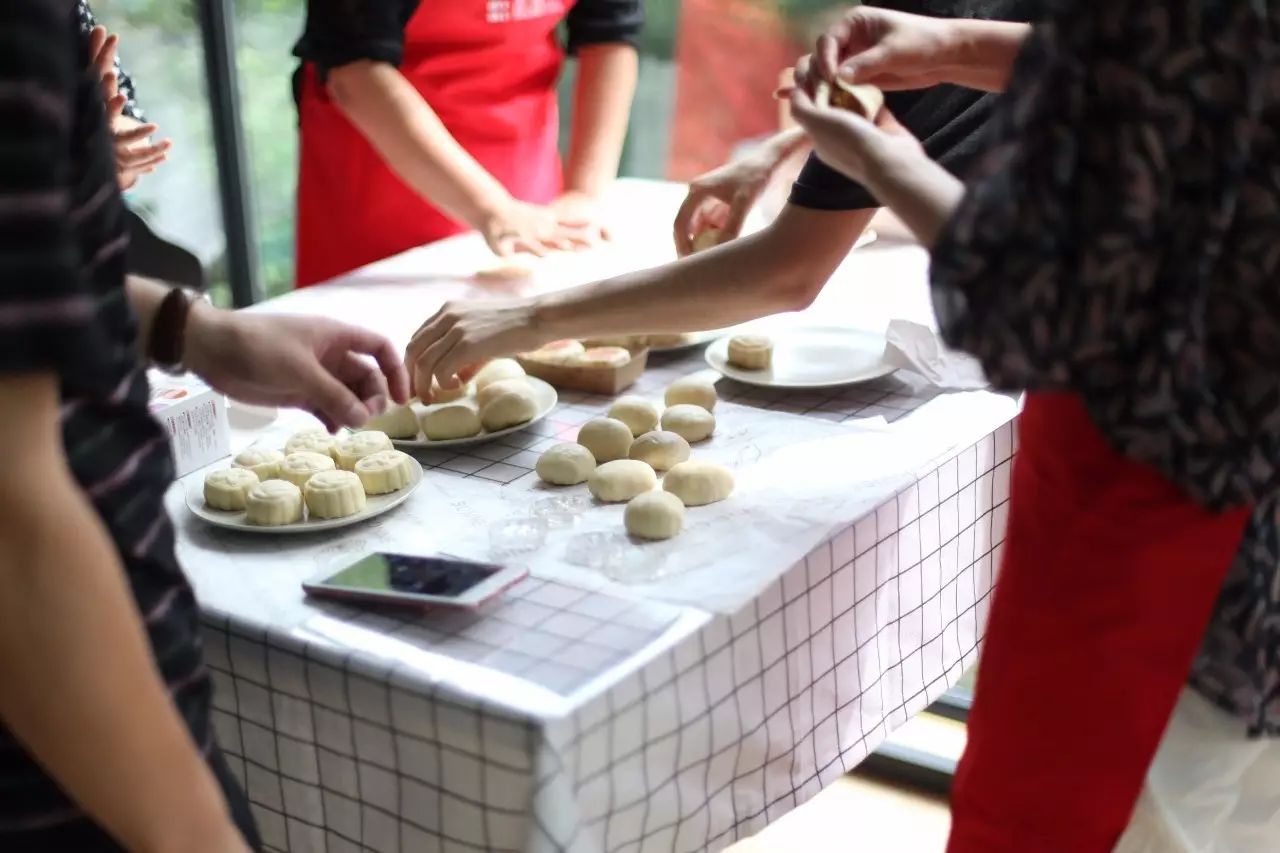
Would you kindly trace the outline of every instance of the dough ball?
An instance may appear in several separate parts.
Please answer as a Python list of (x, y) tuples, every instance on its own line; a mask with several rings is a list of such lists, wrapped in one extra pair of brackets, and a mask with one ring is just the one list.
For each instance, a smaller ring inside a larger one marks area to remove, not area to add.
[(727, 357), (728, 363), (744, 370), (763, 370), (769, 368), (771, 364), (773, 346), (772, 342), (767, 336), (744, 334), (731, 337), (728, 343)]
[(691, 404), (679, 404), (666, 409), (661, 419), (662, 430), (676, 433), (692, 444), (701, 441), (713, 434), (716, 425), (715, 416), (705, 408)]
[(572, 357), (584, 352), (586, 347), (578, 340), (561, 340), (549, 343), (535, 351), (527, 354), (527, 358), (547, 364), (564, 364)]
[(315, 474), (327, 470), (332, 470), (336, 467), (333, 457), (310, 451), (299, 451), (287, 455), (280, 464), (279, 477), (300, 489)]
[(334, 470), (319, 473), (309, 479), (303, 489), (303, 494), (311, 517), (328, 519), (349, 517), (364, 509), (366, 505), (366, 495), (359, 476), (353, 472), (345, 470)]
[(302, 431), (292, 436), (286, 443), (283, 450), (286, 456), (299, 452), (312, 452), (332, 456), (336, 442), (336, 438), (325, 430), (316, 428)]
[(498, 380), (487, 385), (476, 394), (476, 403), (481, 411), (500, 395), (507, 392), (519, 392), (529, 390), (529, 384), (526, 378), (519, 378)]
[(474, 387), (472, 383), (459, 383), (455, 375), (456, 386), (448, 389), (441, 387), (437, 379), (433, 378), (431, 388), (431, 403), (447, 403), (462, 399), (474, 393)]
[(210, 472), (206, 477), (204, 485), (204, 501), (212, 509), (227, 511), (245, 510), (247, 493), (260, 482), (256, 473), (247, 467), (233, 467)]
[(526, 374), (518, 362), (510, 358), (499, 358), (488, 362), (475, 376), (473, 380), (477, 394), (488, 384), (505, 379), (523, 378)]
[(528, 422), (537, 416), (539, 410), (538, 403), (532, 391), (526, 383), (522, 389), (505, 391), (497, 396), (480, 410), (481, 421), (485, 429), (492, 432), (520, 425)]
[(587, 448), (598, 463), (602, 463), (627, 458), (633, 438), (632, 430), (625, 424), (612, 418), (600, 418), (589, 421), (581, 427), (576, 442)]
[(284, 454), (277, 450), (255, 447), (250, 447), (238, 454), (233, 461), (233, 466), (250, 470), (256, 474), (260, 482), (278, 477), (280, 464), (284, 458)]
[(428, 411), (421, 419), (422, 429), (429, 440), (436, 441), (452, 440), (472, 437), (480, 433), (482, 427), (479, 413), (473, 405), (463, 402), (457, 402), (439, 406)]
[(393, 405), (384, 412), (371, 418), (366, 425), (366, 429), (384, 432), (389, 437), (395, 439), (413, 439), (417, 437), (419, 432), (418, 417), (409, 406), (397, 406)]
[(692, 242), (692, 248), (694, 253), (700, 252), (717, 245), (722, 241), (722, 232), (720, 228), (709, 227), (695, 235)]
[(631, 359), (631, 354), (629, 350), (622, 347), (612, 346), (603, 346), (587, 349), (581, 353), (569, 356), (565, 363), (572, 366), (590, 368), (619, 368), (629, 363)]
[(366, 494), (373, 495), (393, 493), (407, 487), (413, 480), (415, 469), (419, 467), (417, 462), (407, 454), (398, 450), (378, 451), (356, 462), (355, 471)]
[(718, 400), (717, 394), (714, 382), (704, 377), (695, 375), (681, 378), (672, 383), (666, 390), (664, 402), (668, 406), (674, 406), (684, 404), (696, 405), (709, 411), (713, 411)]
[(635, 439), (629, 451), (629, 458), (647, 463), (656, 470), (664, 471), (688, 459), (690, 455), (690, 444), (678, 433), (667, 431), (651, 431)]
[(653, 540), (663, 540), (672, 538), (682, 530), (685, 509), (680, 499), (670, 492), (662, 491), (650, 491), (638, 495), (629, 502), (624, 512), (624, 523), (627, 532), (635, 537)]
[(723, 500), (729, 496), (734, 486), (733, 475), (728, 469), (714, 463), (698, 460), (690, 460), (679, 464), (668, 471), (663, 481), (663, 489), (674, 494), (687, 506), (701, 506)]
[(393, 449), (390, 438), (386, 433), (375, 430), (366, 430), (347, 435), (337, 441), (334, 450), (334, 456), (340, 470), (353, 471), (356, 463), (361, 459), (376, 452)]
[(607, 412), (607, 417), (621, 421), (629, 427), (633, 436), (639, 436), (651, 431), (657, 426), (661, 415), (659, 407), (654, 403), (642, 397), (631, 395), (620, 397)]
[(853, 84), (837, 78), (830, 91), (830, 102), (831, 106), (849, 110), (858, 114), (870, 121), (874, 121), (884, 105), (885, 97), (883, 91), (874, 85), (864, 84)]
[(597, 499), (603, 502), (621, 502), (628, 501), (641, 493), (653, 490), (658, 483), (656, 472), (647, 464), (636, 460), (620, 459), (602, 464), (592, 472), (587, 481), (590, 492)]
[(565, 442), (552, 446), (540, 456), (536, 464), (536, 472), (540, 479), (549, 484), (562, 486), (575, 485), (585, 482), (596, 467), (596, 460), (589, 449), (579, 443)]
[(281, 479), (265, 481), (251, 488), (246, 499), (246, 519), (248, 523), (265, 526), (277, 526), (299, 522), (303, 516), (303, 500), (301, 490), (294, 483)]

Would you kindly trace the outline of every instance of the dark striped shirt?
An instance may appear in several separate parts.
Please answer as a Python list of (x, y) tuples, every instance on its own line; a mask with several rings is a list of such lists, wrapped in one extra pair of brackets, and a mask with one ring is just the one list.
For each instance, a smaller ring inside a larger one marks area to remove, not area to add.
[[(137, 326), (124, 289), (126, 225), (105, 123), (101, 91), (90, 72), (73, 0), (1, 0), (0, 5), (0, 373), (53, 372), (60, 378), (62, 439), (71, 469), (114, 541), (146, 626), (155, 660), (198, 744), (210, 749), (210, 680), (203, 666), (194, 597), (175, 559), (173, 532), (161, 500), (174, 475), (165, 436), (148, 412), (148, 384), (135, 347)], [(109, 844), (4, 729), (0, 728), (0, 850), (64, 848), (55, 839), (77, 838), (75, 849), (107, 849)]]

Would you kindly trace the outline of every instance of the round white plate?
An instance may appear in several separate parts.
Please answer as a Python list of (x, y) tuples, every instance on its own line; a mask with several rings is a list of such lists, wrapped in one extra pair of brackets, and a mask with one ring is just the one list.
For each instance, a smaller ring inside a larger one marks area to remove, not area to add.
[(285, 525), (267, 526), (252, 524), (245, 520), (245, 511), (217, 511), (206, 506), (203, 497), (203, 479), (194, 479), (186, 488), (186, 503), (191, 512), (203, 520), (213, 525), (234, 530), (268, 534), (288, 534), (311, 533), (337, 529), (361, 523), (391, 510), (406, 500), (421, 484), (424, 478), (424, 471), (420, 465), (416, 465), (413, 479), (404, 489), (385, 495), (371, 495), (367, 497), (366, 507), (354, 515), (337, 519), (311, 519), (305, 516), (303, 521)]
[(796, 389), (830, 387), (869, 381), (891, 374), (896, 369), (884, 361), (883, 356), (886, 341), (883, 334), (839, 327), (800, 326), (765, 332), (774, 342), (771, 368), (756, 371), (744, 370), (729, 364), (727, 358), (729, 336), (719, 339), (706, 350), (705, 357), (708, 364), (728, 378), (755, 386)]
[(649, 352), (658, 353), (678, 352), (704, 345), (722, 336), (726, 332), (722, 331), (709, 331), (689, 334), (683, 341), (677, 344), (666, 346), (648, 346)]
[[(448, 440), (428, 440), (421, 432), (416, 439), (393, 439), (393, 444), (400, 449), (426, 449), (467, 446), (483, 443), (505, 435), (521, 431), (543, 419), (553, 410), (558, 401), (558, 395), (554, 387), (542, 380), (528, 375), (527, 380), (538, 403), (538, 413), (529, 421), (513, 427), (492, 432), (484, 431), (472, 437)], [(419, 418), (427, 412), (446, 404), (423, 405), (416, 402), (412, 407)]]

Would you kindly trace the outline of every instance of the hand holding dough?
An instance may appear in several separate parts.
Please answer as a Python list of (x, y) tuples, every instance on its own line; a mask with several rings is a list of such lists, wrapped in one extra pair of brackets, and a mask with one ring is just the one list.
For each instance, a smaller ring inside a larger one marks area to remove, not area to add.
[(668, 491), (649, 491), (638, 495), (629, 502), (624, 512), (624, 524), (628, 533), (639, 538), (658, 540), (670, 539), (679, 533), (683, 526), (684, 506), (678, 497)]
[(653, 469), (645, 463), (634, 460), (620, 459), (600, 465), (588, 478), (588, 488), (595, 498), (603, 502), (621, 502), (628, 501), (641, 493), (653, 490), (657, 483), (657, 476)]

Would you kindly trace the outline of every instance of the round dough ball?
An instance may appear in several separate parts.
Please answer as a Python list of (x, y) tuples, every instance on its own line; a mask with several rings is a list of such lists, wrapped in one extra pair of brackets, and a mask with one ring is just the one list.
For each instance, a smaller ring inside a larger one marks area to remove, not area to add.
[(392, 439), (413, 439), (417, 437), (419, 428), (417, 416), (410, 406), (399, 406), (393, 405), (381, 414), (371, 417), (364, 429), (384, 432)]
[(339, 468), (348, 471), (353, 471), (356, 463), (364, 457), (380, 451), (393, 449), (392, 442), (386, 433), (376, 430), (365, 430), (344, 436), (335, 445), (334, 456)]
[(524, 388), (503, 391), (480, 410), (481, 421), (485, 429), (491, 432), (517, 426), (533, 419), (538, 413), (538, 403), (532, 391), (526, 383)]
[(769, 338), (761, 335), (743, 334), (731, 337), (728, 343), (727, 354), (727, 363), (745, 370), (763, 370), (769, 368), (771, 364), (773, 345)]
[(210, 472), (206, 477), (204, 485), (204, 499), (209, 508), (226, 511), (237, 511), (245, 509), (248, 492), (259, 483), (259, 478), (254, 471), (246, 467), (233, 467)]
[(632, 444), (628, 454), (629, 458), (647, 463), (657, 471), (665, 471), (688, 459), (691, 451), (688, 442), (677, 433), (668, 431), (652, 431), (638, 437)]
[(477, 394), (487, 385), (500, 380), (507, 379), (522, 378), (527, 374), (518, 362), (510, 358), (499, 358), (489, 362), (476, 374), (473, 380)]
[(300, 452), (311, 452), (332, 456), (336, 442), (335, 437), (326, 431), (318, 428), (305, 430), (295, 434), (287, 441), (284, 447), (285, 456)]
[(674, 494), (664, 491), (650, 491), (638, 495), (628, 503), (624, 513), (624, 522), (627, 533), (642, 539), (661, 540), (670, 539), (679, 533), (683, 525), (685, 506)]
[(482, 427), (479, 414), (475, 407), (467, 403), (459, 402), (442, 405), (427, 412), (421, 419), (423, 431), (428, 439), (434, 441), (452, 440), (472, 437), (480, 433)]
[(621, 421), (629, 427), (633, 436), (640, 436), (651, 431), (657, 426), (662, 413), (656, 404), (640, 396), (628, 395), (620, 398), (613, 404), (607, 413), (607, 417)]
[(528, 391), (530, 387), (526, 377), (498, 380), (487, 385), (476, 393), (476, 403), (481, 411), (503, 393)]
[(704, 440), (714, 432), (716, 423), (714, 415), (703, 407), (691, 404), (678, 404), (667, 409), (661, 419), (662, 429), (676, 433), (689, 442), (694, 443)]
[(632, 430), (625, 424), (612, 418), (600, 418), (589, 421), (581, 427), (577, 437), (577, 442), (588, 449), (598, 463), (603, 463), (626, 458), (633, 440)]
[(249, 447), (236, 456), (233, 461), (233, 467), (251, 470), (256, 474), (259, 482), (278, 477), (280, 465), (284, 458), (284, 454), (277, 450), (255, 447)]
[(359, 476), (352, 471), (342, 470), (334, 470), (319, 473), (309, 479), (303, 489), (303, 494), (311, 517), (328, 519), (349, 517), (364, 509), (366, 505), (366, 494)]
[(665, 404), (669, 407), (684, 404), (695, 405), (710, 411), (714, 411), (718, 398), (714, 382), (706, 378), (695, 375), (681, 378), (672, 383), (665, 392)]
[(658, 483), (656, 472), (647, 464), (636, 460), (620, 459), (602, 464), (592, 472), (588, 479), (588, 488), (594, 497), (603, 502), (621, 502), (628, 501), (641, 493), (653, 490)]
[(728, 469), (714, 463), (698, 460), (691, 460), (679, 464), (668, 471), (663, 481), (663, 489), (674, 494), (687, 506), (700, 506), (724, 500), (731, 494), (734, 486), (734, 477)]
[(549, 484), (562, 486), (575, 485), (585, 482), (596, 467), (596, 460), (589, 449), (579, 443), (565, 442), (552, 446), (540, 456), (536, 464), (536, 472), (540, 479)]
[(294, 483), (281, 479), (265, 481), (251, 488), (246, 499), (246, 519), (248, 523), (264, 526), (278, 526), (301, 521), (303, 516), (303, 500), (301, 490)]
[(310, 451), (299, 451), (287, 455), (280, 464), (279, 478), (289, 482), (300, 489), (314, 474), (327, 470), (332, 470), (336, 467), (333, 457)]

